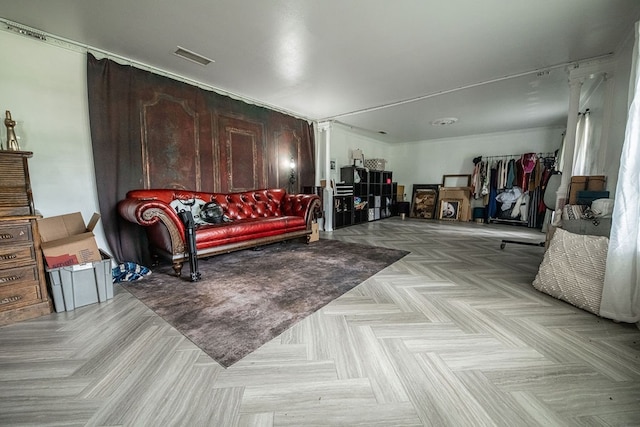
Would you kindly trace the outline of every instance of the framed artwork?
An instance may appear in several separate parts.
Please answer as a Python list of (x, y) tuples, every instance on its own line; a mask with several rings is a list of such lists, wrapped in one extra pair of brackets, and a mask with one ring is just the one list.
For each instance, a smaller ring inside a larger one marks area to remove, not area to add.
[(467, 174), (458, 174), (454, 175), (443, 175), (442, 186), (445, 187), (471, 187), (471, 182), (472, 176)]
[(437, 209), (436, 211), (439, 189), (439, 184), (413, 184), (413, 193), (411, 201), (410, 217), (417, 218), (433, 219), (437, 218)]
[(462, 199), (444, 199), (440, 201), (439, 214), (438, 219), (445, 220), (458, 220), (460, 213), (460, 209), (462, 205)]

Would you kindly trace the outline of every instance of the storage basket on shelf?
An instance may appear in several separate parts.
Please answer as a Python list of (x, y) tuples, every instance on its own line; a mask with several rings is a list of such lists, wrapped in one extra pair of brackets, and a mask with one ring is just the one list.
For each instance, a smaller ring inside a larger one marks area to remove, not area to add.
[(372, 170), (383, 171), (385, 170), (386, 159), (366, 159), (364, 162), (364, 167)]

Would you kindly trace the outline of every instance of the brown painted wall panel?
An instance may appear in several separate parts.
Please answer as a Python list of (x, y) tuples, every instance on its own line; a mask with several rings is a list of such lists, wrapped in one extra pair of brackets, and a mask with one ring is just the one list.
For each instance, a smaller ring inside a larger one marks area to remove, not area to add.
[(222, 192), (229, 192), (242, 191), (268, 187), (264, 165), (266, 152), (265, 148), (264, 133), (262, 124), (241, 119), (236, 117), (220, 116), (219, 121), (220, 153), (220, 174), (222, 178)]
[(158, 94), (152, 102), (141, 104), (142, 148), (142, 153), (145, 182), (146, 188), (162, 188), (201, 189), (198, 122), (198, 116), (187, 106), (186, 102), (163, 94)]

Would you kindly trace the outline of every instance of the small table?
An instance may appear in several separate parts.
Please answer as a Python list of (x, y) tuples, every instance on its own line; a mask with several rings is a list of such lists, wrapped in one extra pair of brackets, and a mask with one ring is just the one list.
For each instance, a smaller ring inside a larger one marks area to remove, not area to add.
[(397, 203), (398, 207), (398, 213), (401, 217), (401, 219), (404, 219), (406, 215), (408, 215), (410, 211), (410, 203), (408, 202), (399, 202)]

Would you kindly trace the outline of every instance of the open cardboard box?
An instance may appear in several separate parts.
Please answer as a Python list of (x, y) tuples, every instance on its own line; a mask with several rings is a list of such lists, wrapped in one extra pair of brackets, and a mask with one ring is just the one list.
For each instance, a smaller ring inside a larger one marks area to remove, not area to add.
[(41, 239), (41, 248), (48, 268), (58, 268), (64, 266), (94, 262), (100, 262), (102, 258), (92, 231), (101, 217), (96, 212), (86, 226), (80, 212), (75, 213), (38, 219), (37, 222)]
[(312, 232), (309, 237), (309, 242), (314, 242), (319, 240), (319, 225), (317, 222), (313, 222), (312, 225)]

